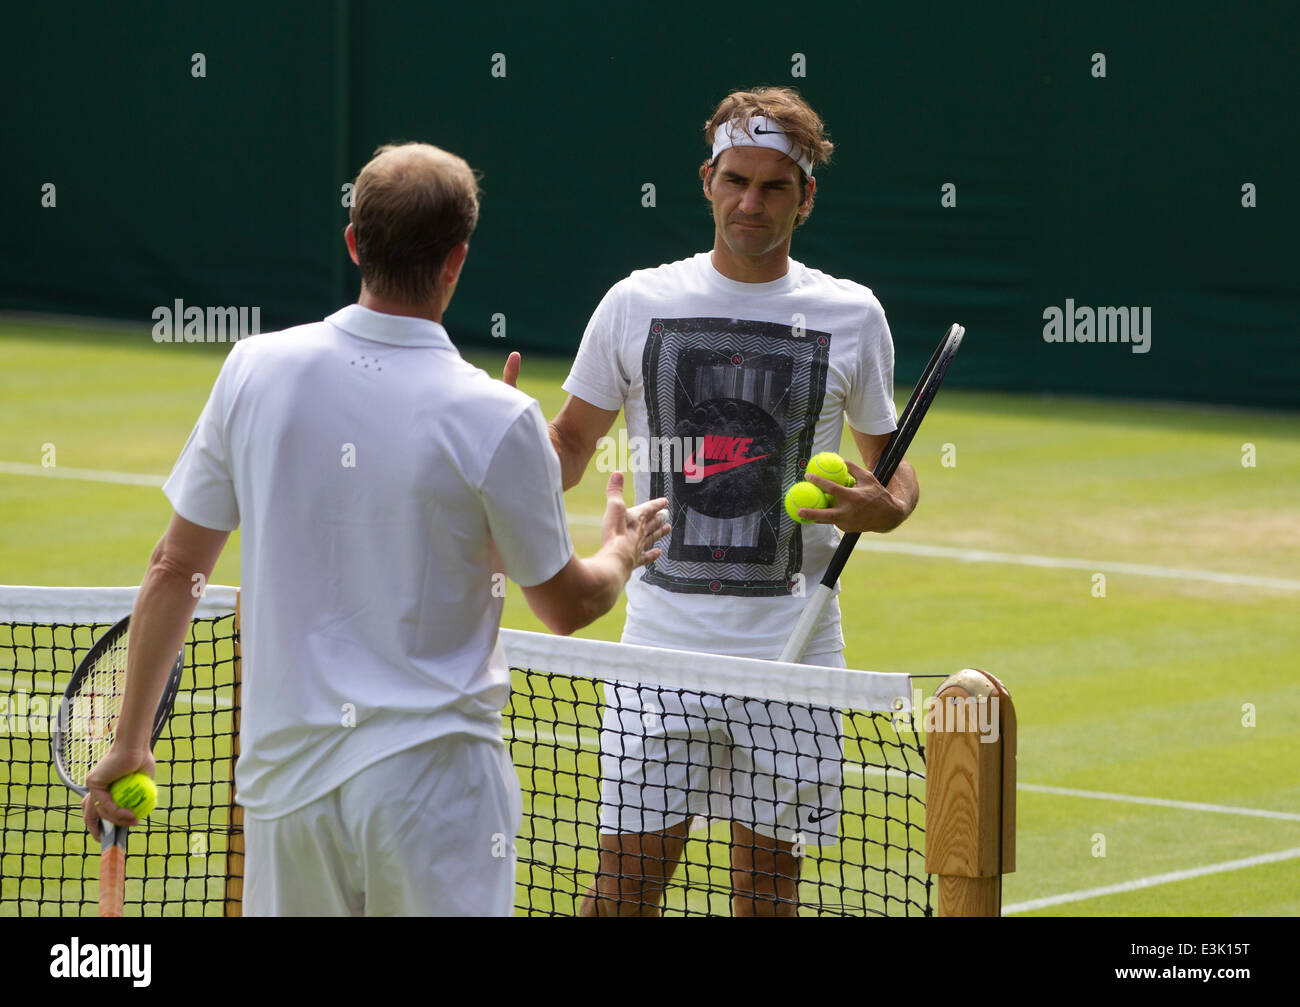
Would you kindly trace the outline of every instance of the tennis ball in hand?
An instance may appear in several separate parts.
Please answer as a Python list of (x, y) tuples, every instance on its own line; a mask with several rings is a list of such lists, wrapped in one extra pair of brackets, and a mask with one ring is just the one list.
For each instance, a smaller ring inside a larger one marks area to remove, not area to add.
[(834, 452), (821, 452), (811, 458), (806, 469), (806, 475), (815, 475), (843, 486), (850, 487), (856, 484), (855, 478), (851, 475), (843, 458)]
[(799, 508), (823, 509), (831, 505), (827, 495), (817, 486), (805, 480), (794, 484), (787, 492), (785, 498), (785, 508), (790, 517), (798, 523), (812, 523), (798, 516)]
[(152, 812), (157, 803), (157, 788), (153, 779), (141, 772), (134, 772), (115, 781), (111, 786), (109, 792), (113, 801), (123, 808), (132, 812), (136, 818), (142, 820)]

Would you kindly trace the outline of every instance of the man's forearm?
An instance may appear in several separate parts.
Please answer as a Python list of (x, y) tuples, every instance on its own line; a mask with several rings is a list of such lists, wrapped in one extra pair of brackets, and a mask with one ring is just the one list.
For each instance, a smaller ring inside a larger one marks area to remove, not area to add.
[(908, 461), (903, 460), (897, 468), (893, 477), (886, 488), (890, 494), (902, 502), (904, 512), (899, 521), (899, 525), (914, 511), (919, 500), (919, 485), (915, 471)]
[(589, 457), (580, 447), (564, 437), (554, 422), (547, 424), (552, 445), (560, 461), (562, 481), (562, 486), (565, 491), (577, 485), (582, 479)]
[(585, 571), (590, 579), (591, 590), (584, 598), (584, 626), (610, 611), (617, 602), (633, 570), (633, 566), (627, 558), (602, 547), (597, 553), (584, 561)]
[(125, 700), (115, 735), (118, 744), (133, 750), (148, 748), (155, 711), (169, 672), (184, 641), (198, 600), (192, 593), (192, 571), (178, 569), (171, 562), (155, 553), (134, 604), (130, 623)]

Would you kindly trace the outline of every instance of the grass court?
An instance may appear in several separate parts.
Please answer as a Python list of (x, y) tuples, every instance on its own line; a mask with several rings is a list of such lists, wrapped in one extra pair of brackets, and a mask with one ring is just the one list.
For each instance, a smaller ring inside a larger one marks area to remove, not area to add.
[[(903, 527), (860, 548), (842, 579), (848, 663), (855, 668), (938, 676), (972, 665), (995, 673), (1011, 690), (1020, 718), (1018, 870), (1004, 881), (1004, 908), (1011, 913), (1162, 916), (1300, 914), (1300, 663), (1295, 616), (1300, 589), (1300, 418), (1293, 414), (979, 393), (946, 388), (908, 453), (921, 482), (921, 506)], [(156, 346), (145, 331), (104, 333), (76, 326), (0, 324), (0, 584), (99, 586), (138, 584), (171, 511), (158, 487), (186, 440), (223, 359), (209, 348)], [(220, 855), (220, 829), (187, 820), (151, 836), (145, 885), (184, 887), (194, 859), (193, 835), (216, 836), (206, 855)], [(585, 555), (596, 549), (605, 475), (593, 470), (566, 498), (575, 546)], [(525, 355), (520, 385), (554, 416), (569, 361)], [(66, 790), (15, 760), (0, 768), (11, 794), (30, 788), (32, 805), (65, 803)], [(540, 631), (518, 590), (507, 591), (504, 626)], [(211, 577), (214, 584), (239, 584), (238, 532)], [(549, 835), (524, 834), (520, 858), (556, 860)], [(616, 640), (623, 620), (620, 607), (579, 635)], [(545, 884), (580, 894), (572, 866), (560, 863)], [(509, 348), (465, 355), (496, 375)], [(15, 895), (7, 862), (1, 897), (7, 912)], [(61, 883), (73, 895), (96, 884), (71, 876)], [(570, 913), (573, 901), (547, 894), (552, 911)], [(720, 883), (717, 849), (699, 853)], [(598, 778), (592, 751), (576, 776)], [(207, 786), (207, 780), (181, 775), (172, 787)], [(556, 801), (590, 800), (590, 795), (559, 793)], [(28, 742), (10, 731), (11, 753)], [(805, 898), (824, 899), (809, 880)]]

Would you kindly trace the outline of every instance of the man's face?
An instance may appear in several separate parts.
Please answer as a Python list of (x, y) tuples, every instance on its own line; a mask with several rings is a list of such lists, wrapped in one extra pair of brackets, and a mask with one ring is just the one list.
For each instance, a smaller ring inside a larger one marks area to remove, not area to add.
[(789, 242), (800, 207), (800, 169), (790, 158), (776, 150), (760, 147), (735, 147), (722, 152), (707, 181), (706, 194), (711, 202), (717, 232), (733, 254), (746, 257), (760, 257)]

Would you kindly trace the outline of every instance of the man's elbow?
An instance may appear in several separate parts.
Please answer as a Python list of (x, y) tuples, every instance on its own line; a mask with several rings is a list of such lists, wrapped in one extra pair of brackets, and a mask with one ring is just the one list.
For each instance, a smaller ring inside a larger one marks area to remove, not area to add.
[(181, 564), (175, 554), (167, 546), (167, 541), (165, 537), (155, 545), (150, 558), (148, 568), (148, 575), (156, 579), (167, 579), (177, 575)]
[(538, 616), (548, 631), (555, 635), (562, 636), (569, 636), (583, 626), (570, 612), (549, 612)]
[(909, 514), (899, 514), (893, 519), (882, 529), (882, 533), (888, 533), (892, 532), (902, 525), (906, 520)]
[(580, 565), (573, 565), (548, 582), (535, 588), (525, 589), (525, 597), (531, 610), (549, 631), (557, 635), (567, 636), (587, 626), (612, 608), (614, 599), (606, 598), (606, 592), (590, 579)]
[(608, 611), (611, 606), (603, 605), (597, 598), (571, 598), (562, 605), (555, 608), (543, 615), (539, 613), (539, 617), (552, 633), (562, 636), (568, 636), (589, 625)]
[(917, 501), (914, 499), (909, 503), (905, 503), (898, 513), (895, 520), (892, 525), (886, 530), (891, 532), (895, 530), (907, 521), (915, 511)]
[(589, 450), (575, 438), (567, 435), (552, 421), (548, 426), (552, 445), (560, 462), (562, 489), (567, 491), (580, 483), (588, 462), (595, 449)]
[(182, 557), (173, 548), (169, 548), (167, 538), (163, 537), (156, 545), (151, 555), (145, 579), (162, 585), (185, 584), (187, 591), (196, 574), (203, 575), (202, 571), (195, 568), (195, 564)]
[(561, 573), (545, 584), (524, 589), (525, 600), (535, 617), (553, 634), (567, 636), (586, 625), (589, 620), (583, 618), (584, 613), (582, 604)]

